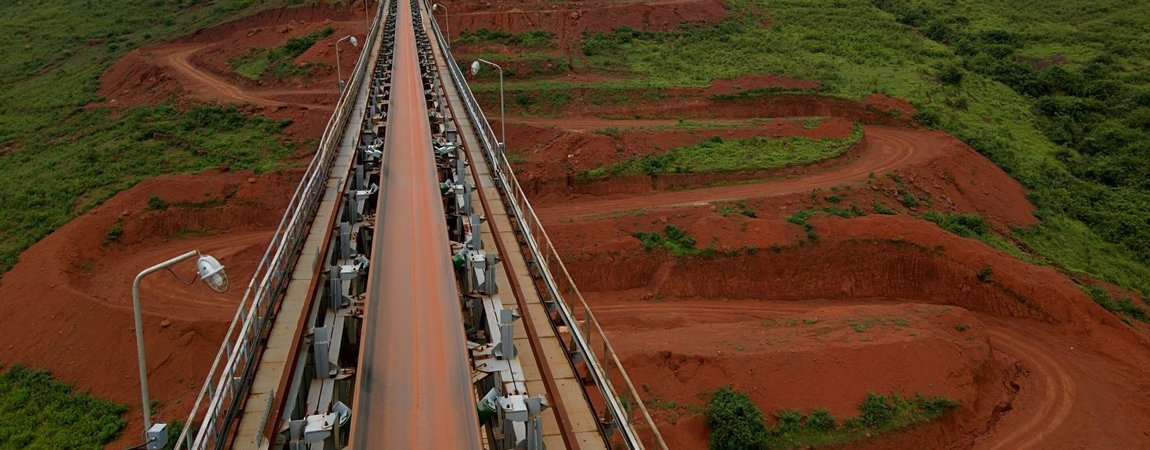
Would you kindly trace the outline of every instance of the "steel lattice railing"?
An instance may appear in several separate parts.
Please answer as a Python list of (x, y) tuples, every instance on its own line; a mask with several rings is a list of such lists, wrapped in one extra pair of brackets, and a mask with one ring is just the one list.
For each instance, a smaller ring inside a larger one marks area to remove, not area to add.
[[(438, 45), (445, 56), (451, 77), (462, 100), (470, 123), (478, 132), (485, 156), (492, 165), (493, 175), (505, 201), (523, 234), (532, 260), (536, 262), (550, 298), (556, 305), (559, 316), (570, 332), (575, 350), (584, 355), (589, 374), (598, 391), (609, 416), (607, 422), (620, 432), (623, 444), (632, 449), (643, 448), (642, 434), (648, 436), (654, 448), (663, 449), (667, 447), (635, 387), (623, 368), (620, 360), (560, 258), (515, 176), (495, 136), (457, 63), (450, 56), (449, 47), (436, 22), (431, 20)], [(570, 299), (574, 299), (577, 310), (571, 309)], [(602, 346), (602, 352), (594, 351), (597, 344)], [(625, 390), (619, 391), (615, 386), (622, 386)]]
[(227, 436), (254, 375), (266, 329), (270, 324), (278, 302), (284, 292), (325, 190), (331, 167), (348, 123), (354, 101), (353, 96), (365, 76), (369, 50), (375, 47), (383, 6), (381, 2), (351, 77), (340, 96), (319, 143), (317, 150), (293, 195), (266, 252), (261, 259), (239, 305), (191, 411), (185, 428), (176, 442), (176, 449), (215, 449), (224, 447), (228, 442)]

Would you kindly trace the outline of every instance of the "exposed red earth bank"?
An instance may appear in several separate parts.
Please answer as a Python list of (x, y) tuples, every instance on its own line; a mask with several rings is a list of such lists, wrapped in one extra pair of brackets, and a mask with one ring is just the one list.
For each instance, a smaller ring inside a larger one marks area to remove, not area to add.
[[(950, 233), (915, 217), (927, 210), (982, 215), (999, 234), (1038, 223), (1023, 188), (991, 162), (945, 133), (920, 129), (910, 120), (915, 108), (902, 100), (873, 95), (858, 101), (819, 95), (817, 82), (762, 73), (698, 88), (668, 90), (664, 102), (634, 92), (624, 104), (594, 105), (578, 88), (557, 119), (519, 118), (509, 109), (509, 151), (522, 159), (518, 173), (566, 263), (650, 406), (656, 398), (702, 406), (708, 390), (728, 384), (749, 393), (762, 410), (827, 408), (839, 418), (853, 415), (866, 392), (945, 395), (963, 406), (939, 420), (847, 445), (866, 448), (1143, 448), (1150, 437), (1150, 360), (1144, 326), (1128, 326), (1095, 304), (1080, 289), (1081, 280)], [(129, 287), (137, 271), (194, 247), (228, 264), (233, 288), (221, 296), (158, 272), (143, 284), (151, 395), (164, 403), (157, 416), (168, 421), (186, 416), (243, 290), (299, 177), (298, 170), (261, 175), (213, 172), (148, 180), (120, 194), (31, 247), (0, 281), (1, 362), (44, 368), (81, 389), (130, 406), (129, 427), (111, 449), (134, 444), (141, 430)], [(356, 6), (338, 9), (307, 7), (266, 12), (129, 54), (100, 80), (101, 106), (206, 102), (238, 104), (251, 112), (294, 121), (288, 130), (292, 140), (318, 139), (336, 99), (335, 69), (316, 69), (309, 77), (259, 83), (236, 77), (226, 62), (253, 47), (272, 47), (329, 25), (337, 30), (297, 60), (334, 64), (334, 39), (364, 32)], [(466, 1), (450, 4), (453, 35), (486, 27), (518, 32), (544, 28), (556, 34), (560, 52), (577, 52), (580, 33), (618, 27), (669, 30), (684, 22), (717, 23), (726, 13), (720, 1), (542, 3), (518, 0), (511, 2)], [(592, 182), (575, 179), (576, 172), (718, 137), (841, 137), (857, 122), (865, 127), (863, 140), (840, 157), (810, 165), (763, 172), (629, 177)], [(676, 224), (720, 253), (712, 259), (644, 251), (631, 232), (660, 230)], [(651, 408), (671, 448), (706, 448), (704, 416), (681, 409)], [(850, 219), (818, 215), (810, 219), (817, 241), (785, 218), (808, 207), (830, 205), (828, 195), (842, 197), (840, 205), (859, 205), (868, 215)], [(776, 86), (797, 92), (720, 102), (712, 96)], [(903, 180), (905, 190), (934, 203), (911, 208), (901, 205), (890, 173)], [(719, 201), (743, 201), (757, 216), (720, 215)], [(611, 74), (568, 72), (562, 78), (587, 83), (611, 79)], [(458, 46), (455, 54), (514, 51), (503, 46)], [(715, 125), (688, 130), (672, 128), (681, 119)], [(345, 77), (354, 63), (355, 51), (342, 46)], [(147, 208), (152, 195), (173, 205), (161, 211)], [(896, 215), (874, 214), (875, 200), (895, 209)], [(116, 242), (104, 242), (116, 222), (124, 232)], [(976, 275), (984, 266), (993, 268), (987, 281)], [(802, 125), (811, 118), (821, 118), (816, 128)], [(176, 273), (190, 280), (190, 265)], [(611, 136), (594, 131), (617, 127)]]
[[(185, 420), (255, 268), (263, 254), (303, 171), (294, 168), (263, 174), (212, 171), (191, 175), (172, 175), (145, 180), (62, 227), (21, 254), (18, 264), (0, 280), (0, 325), (6, 339), (0, 346), (0, 362), (50, 370), (56, 378), (96, 395), (129, 406), (127, 428), (108, 448), (124, 448), (139, 443), (141, 433), (138, 374), (131, 300), (131, 283), (139, 271), (193, 249), (215, 256), (226, 266), (232, 286), (226, 294), (216, 294), (195, 280), (191, 261), (175, 267), (177, 277), (162, 271), (146, 278), (141, 288), (151, 398), (161, 403), (153, 412), (158, 421)], [(92, 107), (124, 107), (173, 101), (180, 108), (197, 103), (227, 104), (279, 120), (291, 119), (286, 138), (297, 144), (299, 155), (291, 165), (305, 164), (325, 126), (337, 99), (334, 40), (350, 34), (362, 41), (366, 27), (361, 4), (341, 7), (312, 6), (271, 10), (195, 33), (172, 42), (132, 51), (102, 76), (99, 91), (106, 100)], [(323, 62), (309, 74), (280, 81), (268, 77), (257, 83), (237, 76), (227, 62), (253, 48), (270, 48), (328, 26), (335, 31), (296, 59), (296, 63)], [(345, 78), (353, 67), (360, 51), (344, 42), (340, 50)], [(109, 230), (118, 223), (123, 233), (116, 241), (107, 241)], [(169, 205), (164, 209), (149, 208), (149, 198), (157, 197)]]
[[(928, 211), (979, 215), (1009, 243), (1010, 229), (1039, 223), (1020, 183), (953, 136), (919, 127), (912, 119), (916, 108), (905, 101), (876, 94), (857, 100), (823, 96), (818, 82), (765, 73), (712, 82), (708, 87), (624, 91), (625, 101), (594, 101), (595, 83), (617, 75), (569, 69), (552, 79), (572, 82), (570, 103), (542, 118), (510, 104), (506, 130), (517, 173), (572, 274), (607, 331), (671, 448), (706, 448), (708, 431), (698, 409), (710, 399), (706, 392), (727, 384), (747, 392), (768, 416), (776, 410), (828, 408), (838, 419), (855, 415), (866, 392), (941, 395), (961, 402), (962, 407), (938, 420), (844, 445), (853, 448), (1142, 448), (1150, 434), (1145, 325), (1127, 325), (1094, 303), (1080, 288), (1088, 279), (1068, 276), (1053, 267), (1033, 264), (979, 241), (960, 237), (918, 217)], [(720, 137), (844, 137), (856, 123), (863, 126), (863, 139), (839, 157), (805, 166), (752, 172), (634, 175), (604, 179), (581, 179), (580, 172)], [(451, 11), (453, 34), (489, 27), (511, 32), (555, 30), (561, 54), (579, 53), (569, 37), (599, 28), (578, 22), (588, 15), (527, 4), (468, 3)], [(668, 225), (679, 226), (715, 256), (682, 257), (642, 249), (632, 232), (660, 232)], [(824, 206), (860, 208), (866, 216), (848, 219), (819, 214), (810, 219), (816, 239), (786, 219), (797, 211)], [(456, 57), (491, 52), (514, 54), (520, 50), (497, 45), (455, 45)], [(737, 201), (756, 213), (754, 218), (722, 210)], [(901, 192), (930, 202), (904, 207)], [(894, 210), (894, 216), (875, 213), (875, 202)], [(569, 18), (562, 26), (548, 21), (564, 12)], [(986, 266), (992, 269), (985, 281), (977, 275)], [(781, 89), (785, 95), (759, 94)]]

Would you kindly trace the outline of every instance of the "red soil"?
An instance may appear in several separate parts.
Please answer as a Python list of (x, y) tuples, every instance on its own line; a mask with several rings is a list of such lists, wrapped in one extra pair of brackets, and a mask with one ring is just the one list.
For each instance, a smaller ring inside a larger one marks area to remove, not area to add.
[(940, 201), (940, 209), (977, 212), (1005, 230), (1005, 225), (1027, 226), (1034, 224), (1033, 208), (1026, 199), (1024, 188), (987, 159), (953, 137), (940, 132), (879, 127), (865, 127), (863, 140), (853, 159), (844, 164), (829, 163), (822, 166), (811, 167), (805, 176), (766, 180), (761, 183), (711, 187), (688, 190), (654, 192), (643, 195), (572, 196), (554, 204), (545, 195), (538, 209), (539, 216), (553, 219), (561, 217), (571, 218), (626, 210), (671, 208), (701, 204), (721, 200), (733, 200), (800, 193), (816, 189), (861, 182), (888, 172), (901, 174), (905, 181)]
[[(570, 70), (557, 80), (575, 83), (565, 107), (542, 111), (559, 119), (517, 119), (519, 105), (509, 104), (510, 152), (521, 160), (516, 169), (570, 270), (610, 335), (672, 448), (705, 448), (707, 432), (703, 416), (682, 405), (704, 405), (707, 391), (728, 383), (747, 392), (767, 414), (781, 408), (827, 408), (838, 417), (857, 416), (856, 406), (868, 391), (943, 395), (962, 402), (960, 409), (936, 421), (849, 445), (864, 448), (1142, 448), (1150, 421), (1147, 339), (1090, 300), (1075, 281), (1051, 267), (1031, 265), (973, 239), (963, 239), (917, 217), (924, 210), (982, 215), (1000, 234), (1039, 223), (1021, 185), (981, 155), (948, 134), (917, 129), (912, 104), (876, 93), (859, 101), (808, 94), (773, 95), (747, 91), (765, 88), (816, 90), (820, 84), (765, 74), (712, 82), (710, 87), (600, 92), (591, 85), (614, 77)], [(863, 141), (841, 157), (810, 166), (763, 173), (666, 175), (589, 182), (573, 176), (580, 171), (700, 141), (710, 136), (795, 135), (802, 132), (786, 125), (798, 117), (833, 117), (836, 124), (866, 124)], [(679, 258), (642, 250), (632, 231), (659, 231), (673, 223), (716, 252), (715, 256)], [(540, 28), (557, 29), (566, 53), (578, 48), (569, 31), (541, 20), (525, 24), (498, 13), (482, 13), (486, 22), (455, 26), (455, 31), (485, 27), (516, 31)], [(817, 242), (785, 218), (813, 206), (855, 207), (872, 214), (850, 220), (821, 214), (810, 219)], [(652, 129), (682, 119), (712, 121), (731, 128), (691, 131)], [(722, 201), (741, 201), (756, 217), (721, 213)], [(905, 191), (923, 202), (912, 208), (900, 204)], [(875, 202), (899, 212), (893, 216), (873, 214)], [(531, 10), (536, 2), (523, 0), (503, 7)], [(985, 281), (977, 275), (986, 266), (992, 269)], [(1108, 417), (1103, 423), (1073, 418)], [(737, 122), (770, 117), (757, 125)]]
[(565, 2), (557, 9), (555, 4), (542, 5), (536, 0), (499, 2), (466, 0), (448, 4), (449, 27), (445, 22), (445, 17), (437, 12), (435, 16), (443, 30), (450, 28), (452, 36), (457, 36), (465, 31), (473, 31), (484, 28), (516, 33), (535, 30), (545, 30), (554, 34), (561, 47), (565, 48), (579, 41), (584, 31), (603, 32), (622, 27), (649, 30), (674, 30), (685, 22), (704, 24), (715, 24), (727, 15), (722, 0), (605, 1), (601, 0)]
[(850, 135), (853, 125), (850, 121), (834, 118), (823, 120), (809, 129), (805, 127), (803, 118), (769, 119), (751, 122), (711, 122), (716, 128), (674, 129), (675, 121), (637, 121), (652, 128), (628, 128), (639, 126), (629, 121), (583, 120), (572, 123), (566, 120), (532, 120), (530, 124), (508, 123), (508, 134), (515, 137), (515, 152), (527, 162), (516, 167), (518, 177), (525, 181), (552, 183), (567, 183), (570, 176), (581, 171), (620, 163), (633, 158), (661, 153), (674, 148), (697, 144), (707, 139), (717, 137), (725, 140), (764, 137), (844, 138)]
[[(281, 120), (293, 120), (287, 131), (292, 139), (301, 141), (321, 135), (338, 97), (334, 42), (345, 36), (354, 34), (360, 42), (364, 41), (365, 25), (361, 3), (358, 8), (313, 6), (271, 10), (201, 31), (171, 43), (134, 50), (101, 76), (99, 93), (107, 99), (97, 106), (129, 106), (159, 103), (175, 97), (179, 103), (217, 103), (247, 105), (250, 111)], [(245, 54), (252, 48), (272, 48), (281, 45), (290, 38), (303, 36), (327, 27), (335, 31), (295, 60), (296, 64), (321, 63), (329, 66), (314, 68), (310, 75), (279, 81), (268, 78), (255, 82), (236, 76), (228, 61)], [(345, 41), (340, 47), (340, 61), (345, 77), (349, 76), (360, 51)]]
[[(912, 104), (875, 93), (859, 102), (810, 94), (786, 95), (739, 94), (761, 88), (816, 90), (818, 83), (762, 75), (712, 82), (710, 87), (624, 92), (607, 101), (591, 87), (572, 87), (570, 103), (554, 112), (560, 119), (516, 118), (519, 106), (511, 105), (508, 130), (518, 173), (570, 270), (606, 328), (672, 448), (705, 448), (707, 432), (703, 417), (684, 405), (703, 406), (707, 391), (728, 383), (748, 392), (767, 414), (781, 408), (828, 408), (839, 418), (853, 416), (866, 391), (943, 395), (962, 402), (960, 409), (939, 420), (850, 445), (865, 448), (1086, 448), (1104, 444), (1116, 448), (1139, 447), (1150, 424), (1150, 407), (1144, 406), (1150, 383), (1138, 381), (1150, 365), (1147, 339), (1090, 300), (1073, 280), (1053, 268), (1026, 263), (977, 241), (958, 237), (914, 216), (926, 210), (982, 215), (1000, 234), (1039, 223), (1021, 185), (981, 155), (948, 134), (917, 129)], [(762, 173), (666, 175), (589, 182), (573, 176), (580, 171), (701, 141), (707, 137), (792, 136), (808, 132), (798, 125), (803, 117), (831, 117), (835, 131), (817, 135), (843, 135), (855, 121), (866, 125), (863, 141), (843, 156), (809, 166)], [(713, 257), (678, 258), (642, 250), (632, 231), (659, 231), (673, 223), (718, 253)], [(872, 214), (851, 220), (821, 214), (811, 219), (817, 242), (786, 217), (813, 206), (855, 207)], [(706, 130), (659, 129), (682, 118), (724, 125)], [(742, 201), (757, 217), (720, 213), (721, 201)], [(923, 202), (912, 209), (900, 204), (903, 192), (911, 192)], [(873, 214), (875, 201), (899, 212), (894, 216)], [(1072, 417), (1118, 417), (1101, 425)], [(600, 74), (576, 74), (565, 81), (582, 82), (579, 77), (604, 77)], [(977, 277), (983, 267), (992, 267), (988, 280)]]
[[(153, 274), (141, 284), (151, 397), (163, 403), (156, 417), (163, 421), (186, 417), (254, 269), (300, 176), (298, 170), (257, 176), (243, 172), (168, 176), (147, 180), (62, 227), (21, 254), (18, 264), (0, 280), (0, 329), (5, 330), (6, 342), (0, 348), (0, 359), (6, 364), (17, 363), (51, 371), (55, 376), (97, 396), (130, 406), (128, 427), (114, 446), (120, 448), (138, 441), (140, 435), (138, 378), (131, 300), (131, 283), (140, 270), (195, 248), (216, 257), (226, 265), (232, 285), (226, 294), (215, 294), (197, 281), (188, 286), (167, 272)], [(195, 280), (193, 262), (177, 265), (175, 275), (186, 281)], [(148, 210), (148, 199), (155, 195), (172, 205), (164, 210)], [(124, 231), (118, 241), (105, 242), (109, 231), (117, 222)]]
[[(151, 397), (163, 403), (155, 415), (163, 422), (186, 417), (237, 306), (302, 172), (296, 170), (260, 175), (240, 172), (169, 176), (146, 180), (62, 227), (24, 252), (16, 266), (0, 279), (0, 329), (5, 330), (6, 342), (0, 346), (0, 362), (50, 370), (56, 377), (94, 395), (130, 406), (127, 429), (109, 448), (121, 448), (138, 443), (141, 433), (138, 378), (131, 301), (131, 284), (138, 271), (194, 248), (213, 255), (227, 266), (232, 289), (219, 295), (196, 282), (186, 286), (181, 280), (194, 280), (194, 264), (187, 262), (175, 267), (177, 278), (166, 272), (153, 274), (141, 284)], [(287, 40), (330, 25), (335, 31), (295, 61), (334, 63), (333, 41), (350, 33), (363, 39), (362, 3), (338, 8), (317, 6), (272, 10), (196, 33), (175, 42), (133, 51), (101, 77), (100, 92), (107, 100), (92, 107), (118, 107), (165, 102), (174, 96), (180, 106), (203, 101), (239, 105), (250, 112), (293, 121), (287, 132), (292, 140), (319, 139), (337, 96), (335, 68), (317, 69), (309, 76), (254, 84), (235, 75), (226, 62), (253, 47), (275, 47)], [(340, 56), (347, 76), (357, 59), (359, 50), (343, 44)], [(166, 209), (152, 210), (146, 205), (153, 195), (170, 204)], [(113, 224), (119, 224), (123, 234), (115, 242), (104, 242)]]
[[(820, 240), (815, 244), (794, 244), (799, 226), (733, 215), (724, 217), (700, 209), (584, 222), (548, 224), (549, 233), (565, 254), (570, 270), (610, 334), (634, 380), (649, 385), (644, 395), (698, 405), (705, 403), (703, 392), (729, 383), (748, 391), (764, 410), (829, 408), (837, 417), (858, 415), (853, 409), (867, 391), (937, 394), (960, 400), (964, 406), (947, 421), (894, 434), (874, 443), (880, 448), (933, 447), (944, 446), (1006, 448), (1090, 447), (1103, 435), (1116, 448), (1136, 447), (1150, 421), (1150, 407), (1138, 399), (1150, 385), (1138, 375), (1150, 368), (1146, 339), (1092, 302), (1077, 285), (1052, 268), (1030, 265), (977, 242), (947, 233), (932, 224), (903, 215), (811, 219)], [(643, 252), (629, 231), (661, 228), (664, 223), (676, 224), (721, 250), (756, 246), (759, 251), (709, 259), (680, 259)], [(685, 411), (658, 411), (662, 427), (674, 448), (702, 448), (705, 434), (701, 420)], [(1125, 418), (1097, 426), (1070, 419), (1097, 415)], [(859, 332), (852, 325), (878, 319), (873, 331)], [(994, 268), (988, 282), (977, 278), (978, 269), (987, 266)], [(899, 326), (894, 319), (906, 319), (910, 325)], [(780, 244), (778, 251), (763, 246)]]

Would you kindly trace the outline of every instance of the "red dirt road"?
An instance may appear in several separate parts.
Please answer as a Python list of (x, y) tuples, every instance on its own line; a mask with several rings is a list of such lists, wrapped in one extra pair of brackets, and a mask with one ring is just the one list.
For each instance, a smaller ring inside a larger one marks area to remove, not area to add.
[(541, 206), (536, 210), (540, 217), (549, 221), (594, 216), (625, 210), (670, 208), (706, 204), (716, 201), (773, 196), (805, 192), (815, 188), (847, 184), (867, 178), (871, 174), (878, 174), (915, 163), (936, 158), (960, 145), (955, 138), (940, 132), (868, 126), (865, 130), (865, 147), (859, 158), (848, 165), (800, 178), (768, 181), (761, 183), (714, 187), (681, 191), (653, 193), (649, 195), (606, 199), (594, 198), (585, 200), (575, 199), (563, 204)]
[[(963, 401), (960, 409), (942, 419), (847, 445), (852, 448), (1146, 448), (1150, 433), (1150, 341), (1085, 296), (1078, 281), (1052, 267), (1029, 264), (975, 240), (959, 237), (919, 218), (926, 211), (980, 215), (1007, 241), (1012, 226), (1027, 227), (1039, 223), (1023, 187), (986, 158), (946, 133), (916, 129), (913, 104), (876, 94), (859, 101), (808, 94), (749, 96), (745, 100), (714, 102), (711, 93), (739, 93), (759, 83), (809, 90), (818, 83), (758, 74), (734, 80), (714, 80), (708, 88), (627, 91), (625, 100), (602, 105), (582, 83), (606, 82), (621, 75), (572, 69), (552, 81), (573, 83), (570, 103), (552, 113), (560, 118), (516, 118), (517, 106), (511, 105), (509, 151), (519, 159), (517, 173), (571, 273), (608, 332), (672, 448), (706, 448), (707, 430), (702, 416), (678, 405), (704, 405), (705, 391), (728, 383), (748, 392), (769, 417), (778, 408), (830, 408), (838, 418), (853, 416), (866, 391), (939, 394)], [(590, 184), (576, 176), (581, 171), (653, 152), (628, 146), (646, 136), (626, 128), (668, 125), (679, 119), (714, 121), (827, 117), (865, 125), (865, 141), (842, 157), (807, 167), (739, 178), (703, 174), (609, 179)], [(533, 0), (518, 0), (494, 7), (521, 11), (480, 11), (488, 5), (471, 1), (452, 30), (490, 28), (519, 32), (539, 28), (553, 30), (569, 55), (581, 33), (599, 24), (580, 22), (594, 15), (575, 10), (563, 26), (552, 26), (550, 7)], [(631, 233), (661, 231), (668, 225), (676, 225), (717, 253), (709, 257), (673, 257), (661, 251), (644, 251)], [(872, 201), (884, 204), (897, 215), (874, 214), (849, 220), (820, 214), (809, 220), (817, 240), (784, 219), (797, 211), (820, 206), (859, 207), (870, 214)], [(515, 54), (519, 50), (495, 45), (463, 45), (456, 52)], [(744, 199), (751, 217), (722, 212), (713, 202)], [(851, 327), (872, 318), (883, 324), (865, 332)], [(610, 143), (588, 132), (612, 126)], [(673, 7), (650, 17), (676, 17)], [(658, 29), (666, 24), (642, 24), (638, 29)], [(546, 127), (567, 129), (568, 134), (540, 130)], [(911, 193), (921, 202), (901, 200)], [(921, 311), (941, 311), (927, 318)]]

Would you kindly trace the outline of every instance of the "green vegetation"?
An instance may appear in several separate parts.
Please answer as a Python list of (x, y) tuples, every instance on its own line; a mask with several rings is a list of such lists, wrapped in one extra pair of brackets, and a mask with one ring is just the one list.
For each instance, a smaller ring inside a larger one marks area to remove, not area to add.
[(716, 253), (714, 247), (700, 248), (696, 247), (696, 240), (684, 230), (674, 225), (666, 225), (663, 235), (657, 232), (633, 232), (632, 236), (639, 239), (644, 250), (649, 251), (663, 249), (678, 257), (695, 256), (712, 256)]
[(72, 393), (72, 386), (52, 379), (46, 371), (31, 370), (17, 365), (0, 374), (0, 448), (5, 449), (99, 449), (116, 438), (126, 423), (121, 417), (127, 407), (92, 397), (86, 393)]
[(882, 202), (876, 199), (872, 203), (872, 207), (875, 213), (879, 214), (888, 215), (893, 215), (897, 213), (895, 211)]
[(937, 224), (942, 228), (963, 237), (981, 239), (988, 235), (990, 228), (984, 218), (979, 215), (973, 214), (969, 215), (959, 214), (945, 214), (934, 212), (928, 212), (921, 217)]
[(949, 214), (934, 212), (927, 212), (920, 217), (935, 223), (945, 230), (963, 237), (975, 239), (983, 242), (992, 247), (1010, 254), (1021, 259), (1032, 262), (1038, 262), (1030, 256), (1024, 253), (1014, 244), (1007, 239), (994, 233), (991, 227), (982, 216), (975, 214)]
[(772, 428), (766, 428), (762, 413), (746, 394), (728, 387), (722, 387), (716, 391), (707, 409), (707, 425), (711, 430), (710, 449), (753, 449), (804, 448), (814, 446), (840, 444), (870, 437), (875, 434), (895, 430), (917, 423), (935, 419), (958, 407), (959, 403), (944, 397), (930, 397), (919, 394), (907, 399), (897, 394), (887, 395), (869, 393), (858, 408), (860, 416), (845, 419), (840, 426), (827, 409), (816, 409), (806, 416), (797, 410), (783, 409), (774, 414), (776, 425)]
[(335, 31), (330, 27), (326, 27), (303, 37), (294, 37), (289, 39), (282, 46), (270, 49), (252, 48), (243, 56), (234, 59), (229, 62), (238, 75), (251, 80), (259, 80), (264, 74), (269, 72), (275, 77), (281, 79), (293, 76), (310, 74), (311, 63), (301, 66), (295, 64), (294, 59), (308, 50), (318, 41), (331, 35)]
[(209, 3), (172, 0), (141, 2), (130, 0), (81, 1), (45, 0), (36, 2), (0, 2), (0, 25), (5, 31), (0, 37), (0, 102), (0, 274), (10, 268), (24, 248), (118, 192), (147, 177), (171, 172), (194, 172), (226, 164), (233, 169), (269, 169), (292, 150), (282, 141), (281, 128), (287, 124), (247, 115), (244, 111), (229, 107), (201, 106), (182, 111), (171, 105), (116, 109), (88, 106), (103, 99), (96, 95), (100, 74), (126, 52), (141, 45), (165, 40), (262, 8), (278, 6), (275, 1), (256, 5), (247, 0), (221, 0)]
[(500, 44), (510, 46), (526, 48), (550, 48), (554, 46), (554, 34), (544, 30), (533, 30), (521, 33), (510, 33), (500, 30), (493, 30), (485, 28), (481, 28), (473, 32), (465, 31), (461, 32), (453, 41), (453, 45), (480, 44)]
[(977, 278), (981, 281), (985, 282), (989, 282), (990, 278), (992, 274), (992, 267), (989, 265), (985, 265), (977, 274)]
[[(1022, 3), (1017, 0), (973, 0), (961, 2), (923, 2), (915, 0), (837, 0), (833, 5), (809, 0), (729, 0), (729, 18), (712, 27), (686, 26), (672, 32), (651, 32), (626, 29), (584, 35), (583, 52), (588, 68), (618, 73), (621, 65), (631, 76), (627, 83), (658, 87), (703, 86), (715, 79), (728, 79), (770, 68), (773, 73), (821, 81), (829, 95), (859, 98), (876, 92), (909, 100), (917, 106), (921, 123), (949, 131), (996, 162), (1028, 188), (1043, 224), (1013, 233), (1042, 260), (1055, 263), (1072, 272), (1082, 272), (1150, 294), (1150, 177), (1150, 79), (1144, 75), (1150, 64), (1150, 37), (1144, 31), (1150, 20), (1150, 4), (1117, 0)], [(922, 199), (900, 193), (905, 204), (914, 205)]]
[(1144, 307), (1136, 304), (1129, 298), (1124, 298), (1116, 300), (1112, 299), (1107, 289), (1100, 286), (1091, 284), (1084, 288), (1086, 293), (1097, 303), (1105, 309), (1115, 314), (1128, 323), (1131, 319), (1140, 321), (1146, 323), (1150, 323), (1150, 317)]
[(775, 169), (790, 166), (803, 165), (839, 156), (862, 138), (862, 128), (857, 125), (851, 135), (841, 139), (810, 139), (801, 137), (777, 139), (759, 137), (726, 141), (716, 136), (694, 145), (675, 148), (661, 154), (634, 158), (619, 164), (585, 171), (580, 175), (589, 178), (635, 174), (656, 175), (666, 173), (719, 172)]
[(762, 413), (746, 394), (725, 386), (718, 389), (707, 406), (707, 424), (711, 431), (709, 449), (714, 450), (741, 450), (763, 448), (767, 445), (767, 432)]
[(860, 217), (866, 215), (864, 211), (856, 205), (852, 204), (850, 207), (830, 206), (814, 207), (798, 211), (791, 215), (786, 220), (791, 223), (802, 226), (809, 240), (813, 241), (817, 240), (817, 235), (814, 230), (813, 225), (809, 223), (809, 219), (820, 213), (846, 218)]
[(147, 205), (149, 210), (163, 210), (168, 207), (168, 203), (162, 199), (156, 196), (149, 197)]
[(745, 201), (737, 201), (735, 202), (722, 202), (718, 204), (719, 208), (719, 214), (724, 217), (725, 217), (731, 214), (740, 214), (752, 218), (757, 218), (757, 213), (746, 205)]

